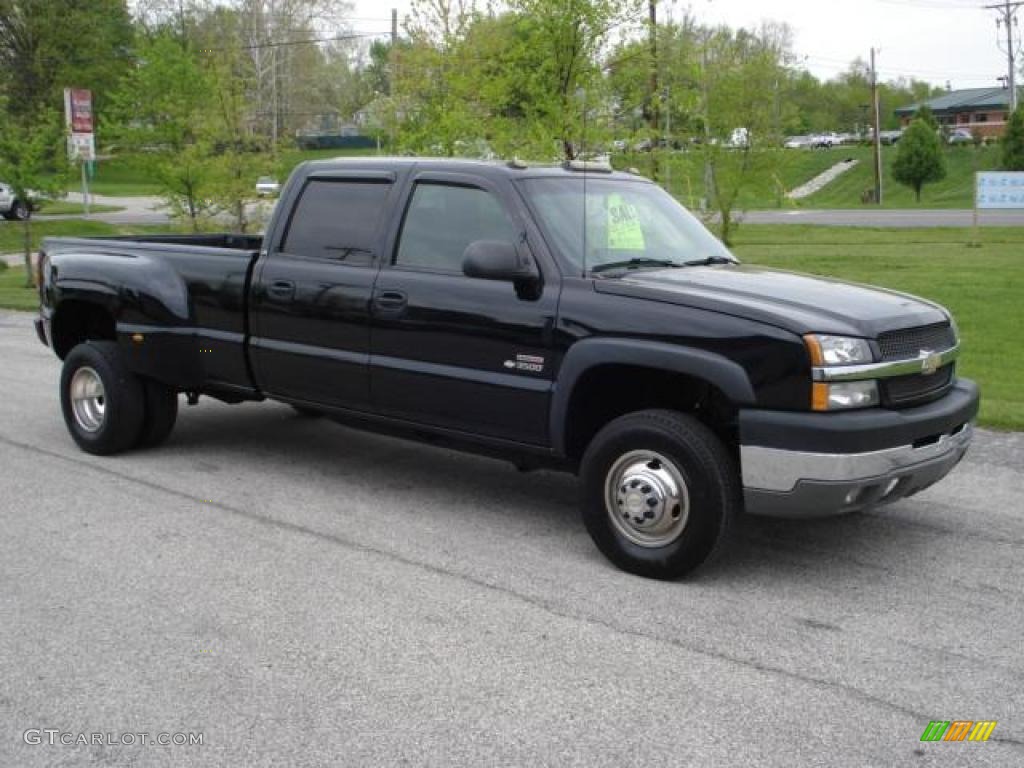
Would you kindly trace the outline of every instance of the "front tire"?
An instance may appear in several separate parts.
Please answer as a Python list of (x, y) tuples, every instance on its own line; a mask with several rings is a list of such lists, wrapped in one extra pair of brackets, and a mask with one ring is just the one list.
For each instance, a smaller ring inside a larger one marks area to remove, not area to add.
[(65, 359), (61, 375), (60, 392), (63, 415), (72, 438), (83, 451), (97, 455), (109, 455), (129, 449), (136, 444), (142, 429), (145, 411), (143, 384), (125, 366), (116, 342), (106, 341), (88, 341), (74, 347)]
[(621, 569), (647, 578), (674, 579), (689, 573), (709, 559), (724, 543), (742, 504), (739, 477), (735, 461), (720, 439), (706, 426), (689, 415), (667, 410), (647, 410), (619, 417), (600, 430), (586, 450), (580, 472), (581, 511), (586, 528), (600, 551)]

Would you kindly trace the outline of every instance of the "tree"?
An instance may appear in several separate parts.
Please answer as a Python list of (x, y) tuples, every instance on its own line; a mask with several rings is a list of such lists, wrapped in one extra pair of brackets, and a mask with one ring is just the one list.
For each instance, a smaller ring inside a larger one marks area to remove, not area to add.
[(1002, 170), (1009, 171), (1024, 171), (1024, 104), (1013, 112), (1009, 120), (1006, 133), (1002, 140)]
[(701, 72), (703, 108), (701, 118), (704, 136), (701, 146), (705, 165), (705, 195), (718, 214), (720, 239), (729, 246), (736, 223), (734, 213), (741, 191), (755, 178), (771, 178), (779, 159), (780, 123), (776, 108), (775, 92), (784, 75), (784, 64), (789, 55), (790, 33), (788, 27), (769, 25), (756, 32), (745, 30), (734, 31), (726, 27), (705, 30)]
[[(62, 171), (65, 166), (65, 152), (62, 125), (59, 115), (54, 111), (43, 112), (33, 120), (12, 118), (5, 109), (0, 108), (0, 178), (10, 186), (16, 198), (31, 204), (40, 195), (55, 195), (63, 190), (64, 182)], [(31, 237), (32, 216), (26, 216), (22, 223), (26, 286), (33, 285), (31, 257)]]
[(69, 2), (65, 0), (0, 0), (0, 80), (8, 97), (7, 110), (21, 120), (31, 120), (43, 110), (56, 108), (61, 102), (64, 87), (90, 88), (95, 94), (96, 113), (102, 118), (107, 95), (114, 90), (129, 67), (132, 30), (126, 0), (90, 0), (86, 2)]
[(940, 139), (932, 125), (920, 118), (915, 118), (904, 132), (898, 146), (897, 155), (892, 168), (893, 176), (896, 181), (912, 188), (917, 202), (921, 201), (921, 191), (924, 184), (938, 181), (946, 177), (946, 167)]
[(164, 28), (149, 36), (141, 35), (136, 47), (139, 62), (114, 96), (112, 110), (115, 120), (110, 132), (124, 148), (137, 152), (161, 187), (161, 193), (173, 215), (188, 219), (194, 232), (199, 229), (201, 217), (208, 211), (211, 174), (207, 166), (211, 148), (203, 133), (203, 127), (214, 107), (210, 77), (195, 53), (183, 43), (172, 29)]

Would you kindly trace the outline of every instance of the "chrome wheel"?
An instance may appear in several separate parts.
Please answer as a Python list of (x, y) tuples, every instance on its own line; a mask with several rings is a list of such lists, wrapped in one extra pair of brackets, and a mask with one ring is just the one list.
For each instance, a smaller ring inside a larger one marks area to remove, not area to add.
[(83, 430), (90, 433), (98, 431), (103, 425), (105, 413), (105, 392), (102, 381), (94, 369), (90, 367), (81, 367), (73, 374), (69, 387), (72, 410), (76, 424)]
[(608, 514), (615, 528), (628, 540), (642, 547), (656, 548), (666, 546), (679, 538), (686, 526), (689, 514), (689, 496), (683, 473), (671, 460), (653, 451), (640, 450), (629, 452), (615, 461), (608, 472), (605, 483), (605, 501)]

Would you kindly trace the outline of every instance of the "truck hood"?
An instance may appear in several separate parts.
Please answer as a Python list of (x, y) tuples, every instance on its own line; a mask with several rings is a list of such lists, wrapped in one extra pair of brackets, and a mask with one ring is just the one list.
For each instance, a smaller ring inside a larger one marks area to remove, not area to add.
[(939, 305), (903, 293), (830, 279), (766, 268), (736, 264), (636, 271), (619, 278), (597, 279), (594, 287), (598, 292), (677, 304), (729, 314), (781, 327), (801, 335), (812, 332), (873, 338), (882, 332), (947, 321), (948, 315)]

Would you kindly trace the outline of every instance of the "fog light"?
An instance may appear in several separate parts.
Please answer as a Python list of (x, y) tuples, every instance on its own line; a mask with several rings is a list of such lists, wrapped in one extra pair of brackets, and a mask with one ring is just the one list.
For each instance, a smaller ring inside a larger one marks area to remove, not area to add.
[(815, 382), (812, 388), (812, 409), (819, 411), (861, 408), (877, 405), (880, 401), (877, 382), (873, 380), (827, 383)]
[(860, 494), (861, 489), (856, 488), (847, 493), (845, 500), (845, 504), (850, 505), (854, 503), (857, 499)]
[(887, 484), (882, 494), (882, 498), (888, 497), (896, 488), (900, 482), (900, 478), (894, 478)]

